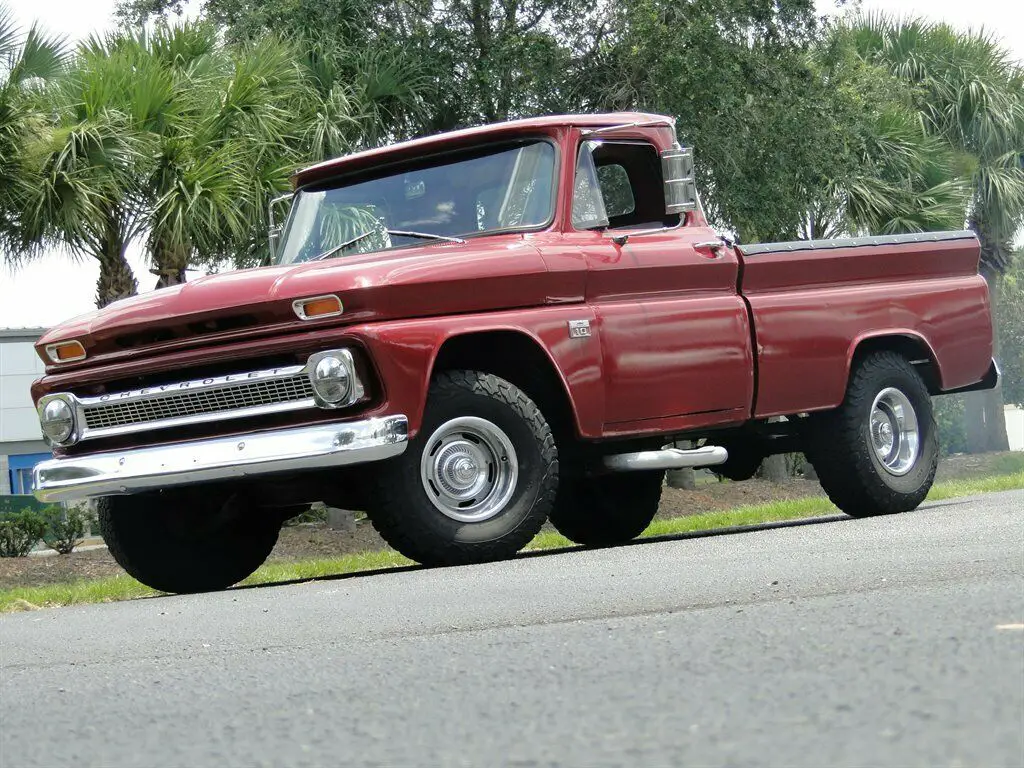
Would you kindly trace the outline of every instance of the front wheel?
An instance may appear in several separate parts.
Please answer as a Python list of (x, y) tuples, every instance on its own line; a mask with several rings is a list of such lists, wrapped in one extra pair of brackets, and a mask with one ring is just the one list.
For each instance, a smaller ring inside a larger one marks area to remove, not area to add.
[(168, 491), (152, 494), (106, 497), (98, 500), (97, 513), (101, 533), (111, 555), (131, 576), (146, 585), (164, 592), (189, 593), (224, 589), (247, 577), (265, 561), (276, 543), (282, 519), (249, 509), (240, 496), (205, 491), (199, 487), (182, 491)]
[(550, 427), (536, 404), (516, 386), (494, 375), (472, 371), (456, 371), (439, 374), (432, 383), (421, 429), (402, 455), (378, 465), (376, 488), (368, 513), (375, 528), (390, 545), (411, 559), (427, 565), (450, 565), (483, 562), (510, 557), (528, 543), (543, 525), (552, 506), (558, 482), (558, 456)]
[(924, 501), (934, 481), (939, 455), (939, 444), (930, 395), (921, 377), (906, 359), (894, 352), (880, 352), (864, 357), (852, 372), (844, 403), (832, 412), (812, 417), (808, 439), (808, 455), (829, 498), (845, 513), (858, 517), (897, 513), (914, 509)]

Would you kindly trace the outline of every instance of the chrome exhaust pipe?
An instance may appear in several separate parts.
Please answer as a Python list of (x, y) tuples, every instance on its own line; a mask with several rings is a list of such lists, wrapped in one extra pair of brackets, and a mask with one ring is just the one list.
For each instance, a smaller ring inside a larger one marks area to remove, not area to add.
[(618, 454), (604, 457), (604, 464), (607, 469), (614, 471), (642, 471), (665, 470), (685, 468), (695, 468), (724, 464), (728, 458), (728, 450), (719, 446), (704, 446), (699, 448), (689, 449), (667, 448), (660, 450)]

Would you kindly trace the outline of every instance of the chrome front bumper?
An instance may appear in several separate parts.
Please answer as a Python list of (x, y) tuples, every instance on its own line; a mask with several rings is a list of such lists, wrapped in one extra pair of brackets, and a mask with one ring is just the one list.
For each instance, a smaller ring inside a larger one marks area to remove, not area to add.
[(36, 498), (45, 502), (68, 501), (156, 490), (171, 486), (193, 484), (281, 472), (332, 467), (376, 461), (399, 455), (406, 449), (408, 419), (404, 416), (389, 416), (354, 422), (334, 423), (121, 451), (54, 459), (40, 463), (33, 471)]

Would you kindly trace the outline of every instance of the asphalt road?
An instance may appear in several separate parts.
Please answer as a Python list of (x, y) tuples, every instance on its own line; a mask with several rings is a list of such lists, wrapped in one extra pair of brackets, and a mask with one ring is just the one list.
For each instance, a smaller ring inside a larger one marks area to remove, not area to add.
[(638, 544), (603, 551), (544, 554), (486, 566), (393, 572), (296, 584), (9, 615), (0, 618), (0, 766), (468, 765), (1023, 766), (1024, 758), (1024, 492), (946, 502), (893, 518), (840, 521), (718, 536)]

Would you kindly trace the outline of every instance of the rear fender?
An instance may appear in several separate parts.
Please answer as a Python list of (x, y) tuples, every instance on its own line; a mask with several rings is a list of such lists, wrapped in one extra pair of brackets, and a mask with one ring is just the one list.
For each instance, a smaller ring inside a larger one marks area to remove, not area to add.
[(850, 378), (856, 357), (870, 351), (883, 349), (898, 352), (918, 367), (932, 395), (943, 392), (942, 366), (931, 343), (921, 333), (905, 328), (892, 328), (871, 331), (857, 336), (850, 344), (846, 358), (846, 382)]

